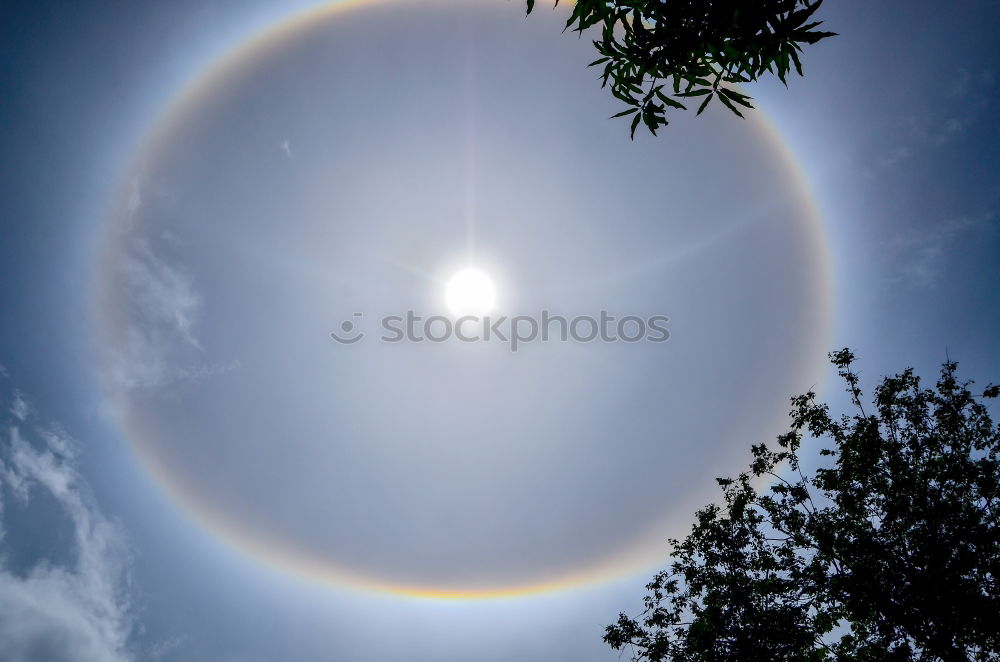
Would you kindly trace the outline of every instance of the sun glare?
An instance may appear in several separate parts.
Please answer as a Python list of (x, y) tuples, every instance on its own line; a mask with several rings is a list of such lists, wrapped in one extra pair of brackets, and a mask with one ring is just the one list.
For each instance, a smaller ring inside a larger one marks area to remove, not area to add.
[(487, 314), (493, 309), (495, 302), (495, 287), (490, 277), (480, 270), (473, 268), (467, 268), (456, 273), (447, 282), (445, 296), (448, 309), (454, 316), (475, 316), (480, 317)]

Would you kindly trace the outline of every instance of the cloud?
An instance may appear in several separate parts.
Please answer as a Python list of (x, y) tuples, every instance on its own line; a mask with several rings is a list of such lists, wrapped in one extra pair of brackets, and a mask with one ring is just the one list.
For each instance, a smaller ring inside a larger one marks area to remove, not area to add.
[(897, 146), (884, 154), (880, 159), (880, 165), (885, 168), (891, 167), (902, 161), (909, 159), (912, 155), (911, 151), (908, 147), (902, 146)]
[(202, 301), (194, 288), (193, 277), (180, 267), (169, 263), (155, 255), (145, 242), (137, 242), (131, 255), (123, 264), (123, 271), (135, 293), (143, 315), (147, 324), (171, 326), (183, 340), (192, 346), (200, 349), (200, 345), (192, 330)]
[[(879, 148), (881, 152), (874, 155), (873, 164), (884, 170), (889, 170), (910, 159), (920, 159), (935, 155), (935, 150), (947, 146), (970, 132), (984, 118), (994, 115), (996, 75), (992, 69), (982, 69), (975, 72), (960, 67), (953, 76), (947, 96), (940, 98), (941, 103), (926, 105), (917, 114), (900, 117), (898, 126), (892, 127), (887, 133), (895, 144), (889, 143)], [(868, 176), (874, 176), (876, 172), (870, 171)]]
[[(225, 364), (210, 364), (203, 361), (203, 348), (196, 331), (202, 313), (203, 301), (196, 288), (194, 276), (181, 264), (169, 260), (156, 253), (146, 240), (136, 240), (123, 258), (119, 268), (127, 294), (129, 317), (122, 330), (123, 337), (111, 353), (108, 367), (110, 382), (122, 390), (150, 390), (184, 381), (205, 379), (241, 367), (238, 359)], [(180, 239), (168, 232), (162, 239), (171, 246), (180, 246)]]
[(963, 134), (982, 117), (988, 113), (993, 101), (992, 89), (996, 83), (996, 76), (990, 68), (974, 72), (964, 69), (959, 69), (952, 84), (951, 96), (960, 102), (958, 108), (954, 109), (951, 115), (943, 121), (935, 121), (933, 129), (927, 131), (928, 137), (939, 146), (948, 144), (953, 139)]
[(30, 413), (30, 407), (19, 391), (15, 391), (10, 409), (10, 413), (16, 418), (21, 421), (24, 421)]
[(950, 92), (952, 96), (959, 98), (963, 98), (967, 96), (972, 88), (973, 76), (969, 70), (961, 67), (956, 74), (951, 86)]
[(173, 366), (177, 364), (176, 357), (186, 349), (200, 351), (201, 347), (195, 330), (202, 303), (194, 285), (194, 278), (179, 265), (173, 264), (155, 254), (147, 242), (137, 241), (122, 262), (120, 269), (129, 294), (129, 300), (135, 304), (131, 319), (124, 331), (122, 342), (115, 352), (111, 367), (111, 379), (118, 386), (125, 389), (150, 388), (169, 383), (183, 376)]
[(34, 559), (26, 568), (9, 567), (8, 556), (24, 531), (0, 529), (0, 641), (4, 662), (131, 662), (134, 658), (129, 649), (132, 626), (129, 578), (131, 563), (128, 547), (119, 526), (101, 514), (77, 468), (77, 445), (59, 426), (37, 424), (32, 409), (20, 394), (16, 394), (10, 409), (24, 412), (23, 416), (16, 415), (0, 440), (0, 498), (9, 497), (10, 503), (0, 502), (0, 516), (4, 524), (11, 507), (25, 509), (30, 515), (36, 498), (54, 502), (70, 524), (72, 535), (67, 563), (60, 564), (45, 558)]
[(971, 72), (965, 68), (959, 68), (952, 83), (950, 91), (951, 96), (961, 99), (966, 97), (978, 90), (991, 87), (995, 84), (996, 80), (995, 72), (991, 69), (987, 68), (976, 72)]
[(159, 660), (171, 654), (182, 647), (187, 643), (187, 636), (174, 636), (153, 644), (146, 649), (144, 655), (145, 659), (151, 661)]
[(936, 285), (943, 276), (952, 247), (971, 233), (993, 228), (996, 215), (993, 211), (976, 216), (962, 216), (953, 218), (928, 228), (909, 231), (895, 239), (893, 248), (901, 266), (897, 279), (916, 287), (930, 287)]
[(968, 117), (952, 117), (945, 121), (939, 132), (934, 137), (935, 142), (939, 145), (944, 145), (951, 141), (953, 138), (962, 134), (966, 131), (973, 119)]

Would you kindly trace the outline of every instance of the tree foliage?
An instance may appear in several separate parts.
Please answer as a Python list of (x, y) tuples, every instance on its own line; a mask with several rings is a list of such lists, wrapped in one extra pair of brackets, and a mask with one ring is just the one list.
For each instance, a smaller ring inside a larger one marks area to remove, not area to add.
[[(733, 86), (753, 81), (767, 74), (776, 74), (784, 84), (793, 67), (802, 76), (801, 52), (803, 44), (813, 44), (834, 34), (817, 30), (821, 23), (814, 18), (823, 0), (577, 0), (565, 27), (579, 33), (598, 25), (602, 36), (593, 42), (600, 55), (590, 66), (603, 66), (602, 86), (609, 86), (612, 94), (630, 107), (614, 116), (631, 116), (631, 137), (641, 122), (654, 134), (660, 126), (668, 125), (667, 109), (686, 109), (688, 103), (696, 104), (700, 115), (714, 98), (742, 118), (740, 107), (752, 108), (750, 97)], [(535, 0), (527, 0), (528, 14), (534, 9)]]
[[(734, 479), (719, 479), (725, 502), (699, 511), (690, 534), (682, 541), (673, 540), (673, 563), (648, 584), (644, 612), (635, 619), (624, 614), (606, 630), (605, 641), (616, 649), (630, 647), (637, 661), (851, 660), (941, 661), (1000, 661), (1000, 528), (1000, 427), (993, 424), (983, 400), (998, 397), (1000, 389), (992, 385), (978, 397), (969, 390), (971, 383), (958, 381), (955, 362), (944, 363), (935, 388), (924, 388), (911, 369), (883, 380), (874, 393), (874, 409), (865, 408), (852, 353), (845, 349), (830, 356), (853, 399), (854, 415), (836, 417), (810, 393), (792, 399), (792, 430), (778, 438), (777, 449), (754, 445), (751, 469)], [(813, 438), (820, 468), (806, 473), (800, 460), (803, 435)]]

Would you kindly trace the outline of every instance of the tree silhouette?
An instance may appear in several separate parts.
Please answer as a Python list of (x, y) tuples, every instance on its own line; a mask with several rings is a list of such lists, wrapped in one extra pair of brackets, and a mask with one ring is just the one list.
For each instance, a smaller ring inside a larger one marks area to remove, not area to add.
[[(751, 469), (735, 479), (720, 479), (725, 505), (711, 505), (698, 512), (691, 533), (681, 542), (672, 539), (673, 563), (648, 584), (644, 611), (637, 619), (621, 614), (604, 638), (614, 649), (631, 648), (637, 661), (838, 660), (959, 661), (1000, 661), (1000, 530), (996, 524), (1000, 510), (1000, 426), (994, 426), (983, 400), (1000, 396), (999, 387), (990, 385), (979, 398), (969, 391), (971, 382), (958, 382), (955, 362), (944, 363), (935, 389), (923, 388), (911, 369), (883, 380), (874, 392), (874, 410), (866, 409), (849, 349), (830, 354), (853, 399), (855, 414), (836, 418), (811, 393), (793, 398), (791, 431), (779, 437), (777, 450), (754, 445)], [(808, 476), (799, 459), (804, 433), (818, 446), (818, 468)]]
[[(603, 67), (602, 86), (610, 85), (611, 93), (630, 107), (614, 116), (632, 116), (631, 137), (641, 121), (655, 135), (657, 128), (668, 124), (667, 109), (687, 109), (686, 102), (696, 103), (699, 115), (716, 98), (737, 115), (743, 116), (738, 107), (752, 108), (749, 97), (732, 86), (753, 81), (767, 74), (776, 74), (785, 85), (792, 67), (802, 76), (801, 44), (813, 44), (835, 33), (817, 31), (820, 22), (813, 19), (823, 0), (577, 0), (566, 26), (581, 34), (589, 28), (600, 25), (601, 37), (593, 42), (601, 57), (590, 64)], [(527, 13), (533, 12), (535, 0), (527, 0)]]

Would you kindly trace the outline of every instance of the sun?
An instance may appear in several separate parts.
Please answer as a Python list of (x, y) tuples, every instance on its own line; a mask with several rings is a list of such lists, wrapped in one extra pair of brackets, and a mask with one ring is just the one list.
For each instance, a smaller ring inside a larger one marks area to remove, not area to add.
[(481, 317), (489, 313), (495, 305), (496, 292), (492, 279), (482, 271), (474, 268), (466, 268), (454, 274), (447, 282), (445, 292), (446, 303), (449, 310), (454, 316), (472, 316)]

